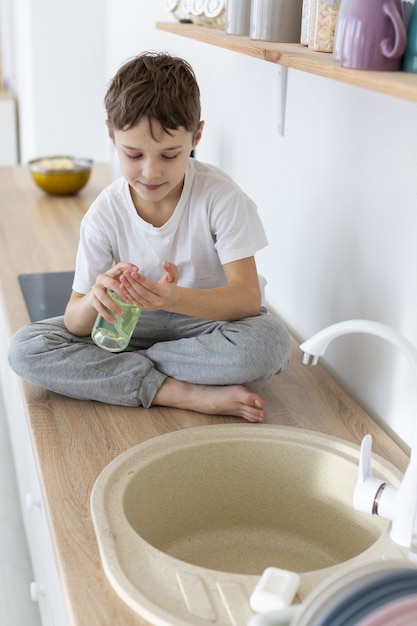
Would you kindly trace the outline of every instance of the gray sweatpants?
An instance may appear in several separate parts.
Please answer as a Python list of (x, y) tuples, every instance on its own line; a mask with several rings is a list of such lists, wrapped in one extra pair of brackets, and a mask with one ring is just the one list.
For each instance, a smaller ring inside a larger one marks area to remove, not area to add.
[(70, 397), (93, 400), (123, 406), (150, 406), (157, 391), (168, 376), (190, 383), (217, 385), (243, 384), (258, 380), (265, 380), (284, 370), (289, 363), (290, 339), (287, 329), (274, 317), (263, 309), (258, 316), (231, 322), (207, 321), (187, 316), (157, 311), (142, 313), (127, 351), (119, 353), (111, 353), (98, 348), (89, 337), (78, 337), (67, 331), (61, 316), (30, 324), (20, 329), (12, 338), (9, 350), (9, 364), (18, 375), (36, 385)]

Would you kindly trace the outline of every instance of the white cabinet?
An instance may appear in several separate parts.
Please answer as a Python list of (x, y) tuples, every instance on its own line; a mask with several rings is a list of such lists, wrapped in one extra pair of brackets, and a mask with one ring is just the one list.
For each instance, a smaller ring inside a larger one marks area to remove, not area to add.
[(0, 300), (0, 323), (3, 331), (0, 335), (0, 377), (11, 442), (17, 477), (22, 513), (34, 574), (34, 580), (27, 592), (38, 603), (43, 626), (66, 626), (67, 622), (57, 569), (47, 522), (43, 506), (40, 487), (21, 394), (19, 379), (8, 366), (7, 357), (9, 338), (5, 330), (8, 326), (5, 322), (3, 305)]

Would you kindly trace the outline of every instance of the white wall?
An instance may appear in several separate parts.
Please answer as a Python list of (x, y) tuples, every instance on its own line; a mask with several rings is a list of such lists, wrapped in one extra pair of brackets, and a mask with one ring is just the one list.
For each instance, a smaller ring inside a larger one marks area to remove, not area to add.
[[(285, 137), (278, 135), (278, 66), (154, 29), (154, 22), (171, 20), (163, 1), (109, 0), (108, 61), (109, 76), (129, 57), (145, 49), (167, 50), (187, 58), (196, 70), (202, 93), (205, 135), (198, 149), (198, 158), (217, 164), (229, 172), (256, 201), (268, 233), (270, 246), (258, 255), (259, 270), (268, 278), (268, 302), (300, 339), (305, 339), (327, 325), (350, 318), (365, 318), (385, 323), (397, 329), (417, 345), (417, 282), (414, 275), (417, 264), (417, 204), (416, 183), (417, 161), (417, 110), (415, 104), (289, 69)], [(409, 445), (417, 410), (416, 379), (406, 359), (379, 339), (351, 335), (335, 342), (328, 348), (326, 359), (335, 373), (371, 413), (381, 418)]]
[[(108, 144), (102, 129), (102, 98), (107, 82), (126, 59), (146, 49), (167, 50), (187, 58), (196, 70), (202, 93), (205, 133), (196, 156), (225, 168), (257, 202), (271, 245), (258, 255), (259, 270), (268, 278), (268, 302), (301, 340), (330, 324), (350, 318), (366, 318), (391, 325), (417, 345), (417, 282), (414, 275), (417, 264), (416, 230), (417, 112), (415, 104), (289, 69), (286, 125), (284, 138), (277, 133), (278, 66), (154, 29), (156, 20), (170, 20), (163, 0), (82, 0), (53, 2), (49, 0), (38, 0), (56, 5), (55, 25), (64, 6), (73, 8), (78, 20), (65, 16), (74, 46), (74, 66), (81, 67), (80, 49), (92, 48), (86, 71), (71, 72), (72, 93), (68, 95), (67, 76), (56, 76), (56, 59), (38, 78), (42, 89), (36, 91), (35, 108), (46, 107), (45, 115), (32, 127), (30, 120), (32, 111), (27, 111), (25, 132), (34, 134), (25, 154), (66, 150), (107, 158)], [(374, 338), (349, 336), (331, 344), (325, 358), (337, 375), (370, 412), (381, 419), (409, 445), (417, 412), (416, 381), (408, 363), (389, 346)], [(39, 35), (31, 48), (44, 59), (64, 34), (62, 26), (54, 36), (34, 17)], [(64, 93), (71, 115), (56, 116), (63, 106)], [(34, 5), (30, 0), (15, 0), (22, 5)], [(46, 50), (42, 43), (42, 37), (49, 42)], [(54, 76), (60, 87), (54, 87)]]
[(108, 147), (104, 124), (104, 110), (102, 102), (105, 88), (105, 40), (106, 8), (101, 0), (64, 0), (57, 2), (50, 0), (1, 0), (2, 15), (7, 18), (8, 28), (13, 30), (13, 35), (3, 36), (2, 44), (5, 63), (5, 79), (12, 93), (17, 96), (19, 109), (20, 142), (21, 162), (25, 162), (34, 157), (55, 154), (70, 154), (102, 160), (104, 154), (108, 159)]
[(0, 166), (15, 165), (18, 163), (18, 148), (17, 141), (16, 118), (16, 104), (14, 99), (0, 89), (0, 135), (1, 139), (0, 144)]

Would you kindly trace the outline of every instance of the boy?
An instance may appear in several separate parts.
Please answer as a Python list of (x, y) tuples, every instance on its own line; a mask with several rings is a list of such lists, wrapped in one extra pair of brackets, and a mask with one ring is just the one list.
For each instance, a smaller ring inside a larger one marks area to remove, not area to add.
[[(43, 321), (21, 328), (12, 340), (9, 352), (10, 367), (30, 382), (67, 396), (129, 406), (169, 406), (213, 414), (239, 416), (253, 423), (265, 419), (265, 400), (244, 385), (254, 380), (267, 379), (287, 367), (291, 342), (286, 328), (266, 311), (253, 255), (268, 243), (254, 204), (222, 171), (189, 157), (201, 139), (204, 124), (200, 118), (200, 95), (194, 72), (186, 61), (163, 53), (144, 53), (126, 63), (112, 79), (105, 98), (108, 134), (115, 147), (123, 175), (100, 194), (82, 220), (72, 294), (63, 316)], [(143, 309), (127, 351), (119, 353), (106, 353), (92, 342), (90, 334), (98, 312), (111, 323), (120, 311), (106, 293), (109, 289)]]

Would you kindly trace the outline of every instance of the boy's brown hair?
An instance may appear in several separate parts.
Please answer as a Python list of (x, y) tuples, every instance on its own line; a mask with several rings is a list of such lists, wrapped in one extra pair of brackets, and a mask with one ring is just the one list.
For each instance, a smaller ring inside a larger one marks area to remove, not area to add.
[(112, 79), (104, 100), (110, 130), (127, 130), (133, 127), (143, 118), (147, 117), (152, 134), (152, 122), (157, 121), (166, 133), (182, 127), (194, 136), (198, 129), (201, 115), (200, 92), (193, 69), (185, 60), (165, 53), (151, 52), (144, 52), (123, 65)]

